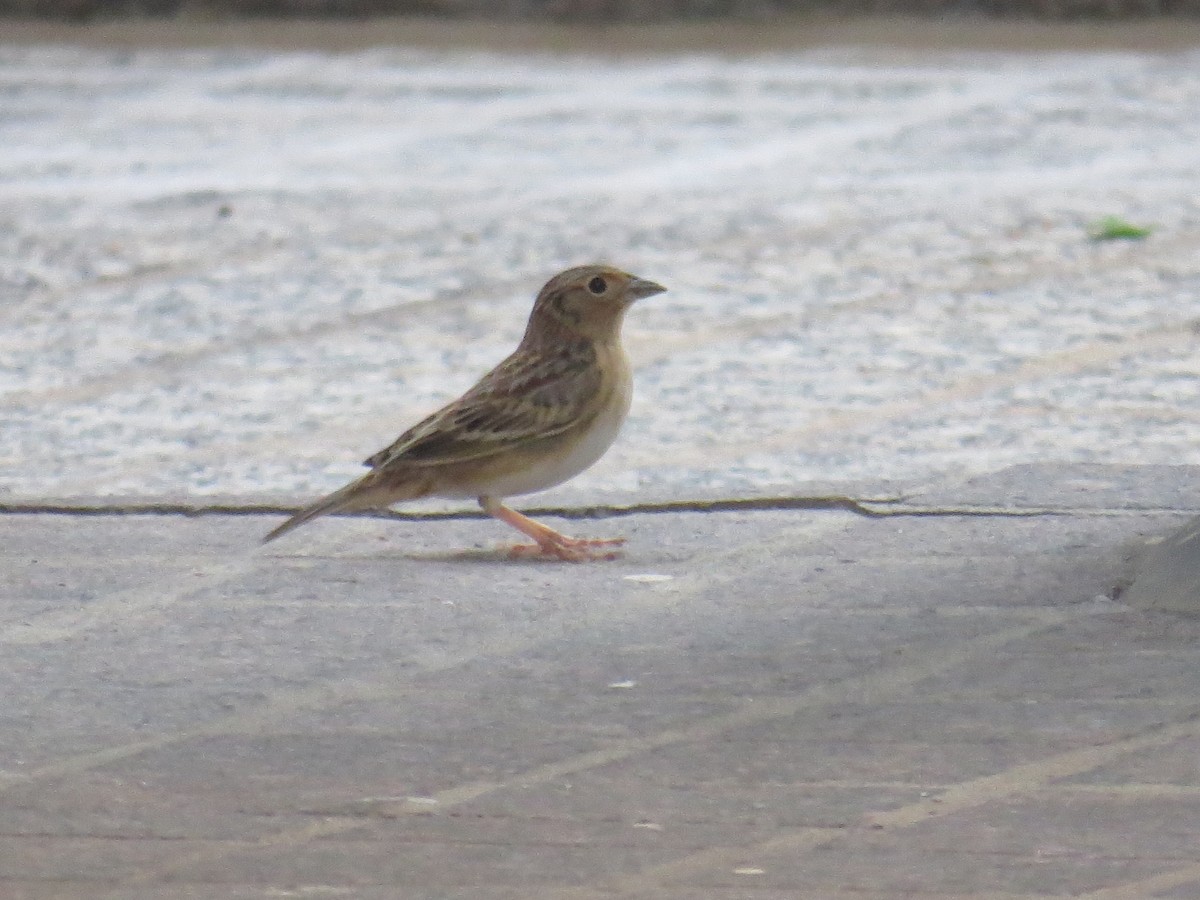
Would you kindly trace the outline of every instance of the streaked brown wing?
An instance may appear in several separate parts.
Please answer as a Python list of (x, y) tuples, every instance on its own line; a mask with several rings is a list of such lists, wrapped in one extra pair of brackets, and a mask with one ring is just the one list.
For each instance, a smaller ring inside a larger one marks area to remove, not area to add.
[(597, 395), (601, 386), (601, 374), (595, 363), (595, 351), (590, 344), (583, 343), (551, 357), (515, 353), (486, 375), (463, 396), (406, 431), (392, 445), (368, 458), (364, 464), (373, 468), (399, 463), (416, 466), (433, 466), (486, 457), (518, 447), (533, 440), (554, 436), (588, 420), (598, 410)]

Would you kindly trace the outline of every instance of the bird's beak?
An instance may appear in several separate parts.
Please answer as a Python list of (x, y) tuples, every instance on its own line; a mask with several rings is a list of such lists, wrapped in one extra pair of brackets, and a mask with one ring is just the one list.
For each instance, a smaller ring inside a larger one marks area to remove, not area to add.
[(633, 300), (641, 299), (656, 295), (665, 292), (666, 288), (654, 282), (634, 276), (631, 279), (627, 287), (627, 294)]

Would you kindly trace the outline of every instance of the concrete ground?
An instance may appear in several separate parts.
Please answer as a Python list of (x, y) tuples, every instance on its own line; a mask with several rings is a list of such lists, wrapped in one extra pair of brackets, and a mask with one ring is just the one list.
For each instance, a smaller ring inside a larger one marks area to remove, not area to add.
[[(960, 44), (906, 25), (739, 32), (729, 47), (636, 30), (469, 29), (463, 41), (433, 25), (81, 30), (0, 24), (0, 875), (7, 898), (661, 898), (998, 900), (1200, 898), (1200, 416), (1200, 255), (1200, 33), (1187, 24), (1107, 30), (982, 29)], [(639, 396), (621, 442), (576, 482), (522, 503), (572, 533), (629, 537), (622, 560), (586, 565), (509, 562), (498, 550), (506, 529), (447, 503), (384, 518), (328, 518), (263, 549), (255, 543), (289, 508), (357, 473), (357, 462), (505, 354), (519, 333), (533, 290), (558, 267), (604, 257), (672, 288), (629, 316)], [(1152, 229), (1142, 241), (1091, 241), (1088, 229), (1110, 214)]]
[(1132, 607), (1121, 600), (1136, 549), (1200, 510), (1200, 471), (1034, 466), (862, 510), (771, 507), (646, 512), (561, 523), (574, 532), (630, 538), (622, 561), (587, 565), (511, 563), (490, 548), (507, 537), (499, 524), (480, 520), (330, 519), (264, 550), (253, 544), (277, 516), (11, 514), (0, 517), (0, 558), (13, 584), (0, 624), (5, 689), (0, 714), (0, 896), (15, 898), (223, 898), (264, 897), (465, 898), (968, 898), (975, 899), (1200, 897), (1200, 620)]

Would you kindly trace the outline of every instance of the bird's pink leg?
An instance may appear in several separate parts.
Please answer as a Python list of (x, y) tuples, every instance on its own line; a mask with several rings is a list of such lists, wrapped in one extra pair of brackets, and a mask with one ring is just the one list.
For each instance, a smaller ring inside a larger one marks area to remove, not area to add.
[(510, 548), (509, 556), (513, 558), (549, 557), (567, 561), (612, 560), (617, 558), (619, 554), (613, 550), (598, 551), (592, 548), (619, 546), (625, 542), (625, 538), (601, 539), (577, 539), (562, 534), (541, 523), (503, 505), (500, 501), (490, 497), (479, 497), (479, 503), (487, 513), (523, 533), (535, 541), (535, 545), (517, 545)]

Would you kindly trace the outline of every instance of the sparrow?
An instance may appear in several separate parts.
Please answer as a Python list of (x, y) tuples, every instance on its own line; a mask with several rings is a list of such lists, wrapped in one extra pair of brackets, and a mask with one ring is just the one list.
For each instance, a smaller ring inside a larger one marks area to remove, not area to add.
[(483, 510), (535, 541), (510, 548), (510, 557), (578, 561), (615, 558), (624, 538), (594, 540), (571, 538), (504, 505), (504, 498), (537, 492), (561, 484), (594, 464), (613, 443), (630, 409), (633, 373), (619, 339), (625, 313), (635, 301), (665, 292), (661, 285), (602, 264), (569, 268), (549, 280), (537, 296), (523, 336), (516, 350), (460, 397), (407, 430), (389, 446), (364, 460), (370, 472), (301, 510), (264, 537), (264, 544), (324, 514), (380, 508), (425, 497), (475, 498)]

